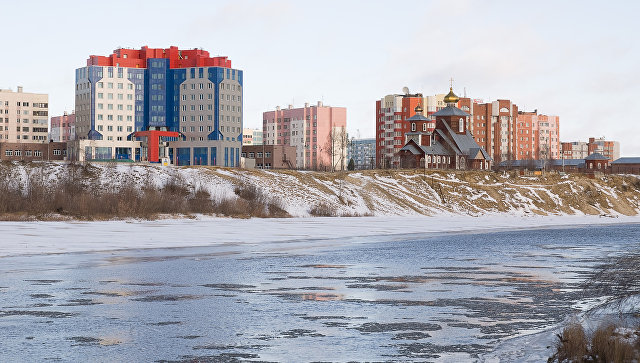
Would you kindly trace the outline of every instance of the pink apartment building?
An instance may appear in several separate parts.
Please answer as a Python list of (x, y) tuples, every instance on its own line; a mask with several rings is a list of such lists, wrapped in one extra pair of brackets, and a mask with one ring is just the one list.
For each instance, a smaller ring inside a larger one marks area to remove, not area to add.
[(537, 109), (533, 112), (518, 112), (516, 132), (517, 138), (517, 153), (516, 155), (518, 160), (535, 159), (561, 159), (562, 155), (560, 151), (559, 130), (559, 117), (557, 116), (538, 114)]
[(75, 138), (75, 113), (67, 114), (67, 112), (64, 112), (63, 116), (57, 116), (51, 118), (50, 139), (55, 142), (64, 142), (76, 139)]
[(317, 105), (310, 106), (307, 102), (302, 108), (295, 108), (291, 105), (284, 109), (278, 107), (273, 111), (263, 112), (263, 139), (265, 145), (288, 145), (296, 147), (296, 167), (303, 169), (326, 170), (345, 170), (348, 163), (346, 159), (347, 152), (346, 107), (336, 107), (324, 106), (322, 102), (318, 102)]

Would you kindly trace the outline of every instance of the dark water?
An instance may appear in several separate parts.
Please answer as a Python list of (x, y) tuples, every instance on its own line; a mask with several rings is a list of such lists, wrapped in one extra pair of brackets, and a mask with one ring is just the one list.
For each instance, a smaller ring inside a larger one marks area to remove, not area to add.
[(639, 248), (640, 224), (626, 225), (544, 229), (475, 234), (457, 234), (423, 237), (413, 235), (368, 239), (291, 241), (286, 243), (220, 245), (216, 247), (122, 251), (0, 258), (0, 362), (25, 361), (226, 361), (472, 361), (505, 339), (551, 326), (574, 312), (587, 297), (576, 286), (592, 268), (608, 257)]

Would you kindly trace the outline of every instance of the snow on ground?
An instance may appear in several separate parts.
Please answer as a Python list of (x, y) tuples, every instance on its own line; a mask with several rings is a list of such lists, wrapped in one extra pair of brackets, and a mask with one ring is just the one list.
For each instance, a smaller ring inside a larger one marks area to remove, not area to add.
[(295, 240), (311, 240), (363, 237), (357, 242), (367, 242), (367, 238), (379, 241), (379, 237), (408, 234), (420, 235), (465, 232), (486, 232), (512, 229), (620, 223), (640, 223), (640, 216), (611, 218), (594, 216), (548, 216), (488, 215), (477, 217), (449, 214), (434, 216), (292, 218), (276, 219), (238, 219), (201, 216), (195, 219), (169, 219), (150, 221), (140, 221), (136, 220), (87, 222), (74, 221), (54, 222), (0, 222), (0, 257), (34, 254), (66, 253), (90, 251), (103, 251), (124, 249), (160, 248), (207, 246), (229, 243), (240, 243), (253, 244)]
[(464, 214), (505, 213), (554, 215), (598, 214), (619, 215), (637, 215), (640, 211), (640, 184), (636, 177), (613, 175), (593, 179), (581, 174), (561, 175), (551, 173), (539, 176), (520, 176), (515, 173), (469, 172), (404, 170), (371, 170), (352, 172), (332, 173), (279, 170), (266, 171), (215, 167), (166, 167), (157, 165), (137, 164), (94, 163), (82, 166), (57, 163), (41, 163), (25, 164), (0, 164), (0, 181), (13, 186), (23, 187), (34, 181), (45, 180), (51, 184), (70, 175), (80, 183), (113, 191), (124, 185), (133, 185), (139, 188), (160, 188), (170, 182), (182, 184), (193, 190), (202, 189), (208, 191), (213, 200), (236, 199), (234, 191), (238, 185), (255, 185), (263, 192), (277, 202), (293, 217), (308, 217), (315, 207), (324, 206), (337, 216), (354, 215), (396, 216), (403, 215), (438, 215), (444, 213)]

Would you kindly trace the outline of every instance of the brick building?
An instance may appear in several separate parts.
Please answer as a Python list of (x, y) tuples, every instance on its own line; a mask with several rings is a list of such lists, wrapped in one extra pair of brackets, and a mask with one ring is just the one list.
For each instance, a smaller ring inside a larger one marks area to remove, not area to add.
[(640, 157), (622, 157), (610, 163), (612, 173), (623, 174), (635, 174), (640, 175)]
[(429, 117), (424, 116), (421, 105), (415, 106), (415, 115), (404, 121), (411, 131), (406, 133), (406, 139), (405, 144), (398, 153), (400, 167), (407, 168), (467, 169), (491, 169), (492, 159), (483, 147), (476, 142), (469, 129), (471, 115), (457, 107), (459, 99), (451, 90), (443, 99), (447, 106), (434, 113)]
[(588, 145), (589, 153), (599, 153), (606, 157), (610, 161), (616, 160), (620, 158), (620, 143), (617, 141), (611, 141), (607, 140), (603, 137), (599, 138), (591, 137), (589, 140)]
[(561, 158), (566, 159), (582, 159), (586, 158), (589, 154), (589, 148), (587, 142), (573, 141), (575, 142), (561, 142)]
[(62, 116), (51, 117), (50, 136), (50, 140), (56, 142), (65, 142), (70, 141), (75, 139), (75, 113), (68, 114), (66, 111)]
[[(559, 117), (555, 116), (538, 114), (537, 110), (530, 112), (519, 112), (517, 120), (517, 159), (521, 160), (528, 159), (560, 159), (564, 156), (561, 152), (561, 145), (559, 137)], [(580, 159), (573, 156), (572, 159)]]
[(255, 159), (255, 167), (259, 169), (294, 169), (296, 166), (296, 147), (288, 145), (250, 145), (246, 146), (243, 146), (241, 154), (242, 158)]
[(422, 93), (410, 94), (407, 88), (403, 94), (395, 94), (387, 95), (376, 102), (376, 166), (380, 168), (387, 168), (398, 164), (397, 152), (404, 146), (406, 133), (410, 131), (409, 126), (405, 121), (409, 118), (415, 115), (415, 107), (420, 104), (423, 110), (424, 116), (429, 116), (441, 109), (445, 107), (444, 100), (444, 94), (423, 97)]
[(609, 167), (610, 160), (606, 157), (599, 153), (594, 153), (585, 158), (585, 167), (586, 171), (606, 171)]
[(463, 111), (468, 112), (471, 116), (469, 130), (478, 144), (483, 147), (492, 158), (497, 162), (505, 160), (514, 160), (518, 157), (517, 152), (516, 127), (517, 127), (518, 107), (509, 100), (498, 100), (486, 103), (478, 102), (469, 98), (461, 98), (458, 105)]
[(561, 142), (562, 153), (565, 158), (585, 158), (594, 153), (598, 153), (606, 157), (608, 160), (613, 161), (620, 158), (620, 143), (616, 141), (607, 140), (603, 137), (598, 138), (590, 137), (587, 142), (578, 141), (568, 142)]
[(346, 108), (326, 106), (320, 102), (310, 106), (307, 102), (303, 107), (295, 108), (291, 105), (284, 109), (278, 107), (273, 111), (263, 112), (263, 144), (268, 145), (287, 145), (294, 146), (296, 150), (296, 168), (320, 170), (345, 170), (347, 166), (347, 151), (348, 137), (346, 129)]
[(17, 161), (35, 161), (58, 160), (66, 160), (67, 154), (67, 142), (26, 143), (3, 142), (0, 145), (0, 160)]

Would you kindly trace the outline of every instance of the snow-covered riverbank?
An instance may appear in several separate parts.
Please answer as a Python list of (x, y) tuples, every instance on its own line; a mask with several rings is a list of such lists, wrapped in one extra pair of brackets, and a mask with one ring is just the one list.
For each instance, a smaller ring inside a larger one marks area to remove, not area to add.
[(169, 219), (150, 221), (139, 220), (84, 222), (75, 221), (51, 222), (0, 222), (0, 257), (27, 254), (38, 254), (149, 248), (168, 248), (217, 245), (228, 243), (243, 243), (252, 244), (300, 240), (342, 239), (368, 236), (372, 238), (394, 235), (416, 234), (422, 235), (458, 232), (484, 232), (517, 229), (621, 223), (640, 223), (640, 216), (620, 216), (616, 218), (580, 215), (576, 216), (517, 216), (501, 214), (476, 217), (460, 215), (423, 216), (295, 218), (271, 219), (237, 219), (202, 216), (194, 219)]
[[(516, 172), (502, 173), (475, 171), (370, 170), (335, 173), (289, 170), (254, 170), (212, 167), (163, 167), (158, 165), (101, 163), (82, 165), (56, 163), (10, 164), (0, 164), (0, 187), (4, 186), (6, 195), (21, 192), (28, 195), (31, 187), (41, 185), (30, 193), (47, 195), (43, 189), (64, 190), (70, 185), (94, 193), (79, 202), (87, 203), (86, 209), (68, 213), (72, 206), (53, 203), (45, 210), (7, 210), (7, 213), (30, 213), (38, 219), (56, 219), (55, 213), (59, 210), (63, 218), (71, 216), (75, 218), (107, 218), (145, 217), (142, 211), (126, 213), (127, 205), (135, 204), (134, 197), (123, 201), (120, 210), (95, 211), (91, 214), (91, 202), (108, 193), (107, 202), (127, 193), (161, 189), (171, 185), (179, 192), (195, 198), (198, 190), (215, 202), (227, 201), (233, 204), (243, 197), (237, 190), (251, 187), (293, 217), (307, 217), (311, 215), (350, 216), (437, 216), (445, 214), (480, 216), (487, 214), (536, 215), (637, 215), (640, 211), (640, 178), (632, 175), (608, 175), (592, 178), (582, 174), (565, 174), (551, 173), (535, 176), (520, 175)], [(210, 212), (222, 215), (235, 215), (222, 209), (215, 209)], [(140, 204), (153, 205), (148, 195)], [(166, 209), (164, 213), (177, 213), (181, 210)], [(186, 213), (196, 213), (197, 209), (187, 209)], [(10, 215), (3, 219), (21, 219)], [(285, 216), (272, 213), (268, 216)], [(163, 213), (161, 207), (155, 213)]]

